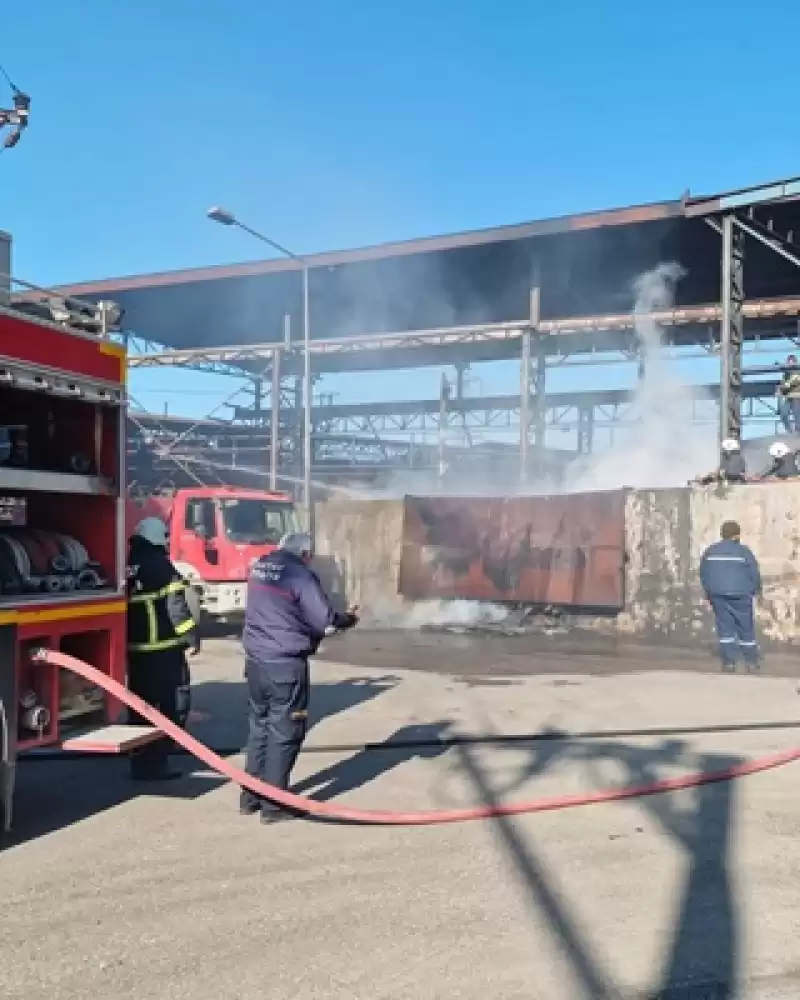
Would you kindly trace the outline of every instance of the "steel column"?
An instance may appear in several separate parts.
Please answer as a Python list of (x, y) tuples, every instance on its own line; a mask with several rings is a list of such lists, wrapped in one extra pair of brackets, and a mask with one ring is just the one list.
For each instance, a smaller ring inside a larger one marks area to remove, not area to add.
[(742, 357), (744, 334), (744, 232), (737, 226), (734, 215), (726, 215), (722, 221), (721, 317), (721, 342), (720, 419), (719, 424), (720, 440), (730, 437), (741, 439)]
[(530, 418), (531, 335), (531, 331), (527, 329), (522, 333), (521, 344), (520, 373), (520, 465), (520, 481), (526, 484), (529, 474)]
[(254, 397), (253, 418), (259, 426), (263, 423), (263, 402), (264, 392), (263, 377), (257, 376), (253, 378), (253, 389)]
[(291, 313), (285, 313), (283, 319), (283, 343), (285, 348), (288, 352), (292, 350), (291, 319)]
[(448, 421), (448, 409), (447, 405), (449, 397), (449, 385), (446, 377), (443, 373), (441, 377), (439, 408), (438, 443), (438, 472), (439, 488), (444, 489), (444, 480), (446, 472), (446, 465), (445, 438)]
[(301, 376), (295, 374), (293, 389), (293, 400), (291, 425), (292, 429), (292, 464), (293, 474), (299, 478), (303, 475), (303, 458), (302, 454), (303, 442), (303, 380)]
[(456, 398), (460, 401), (464, 398), (465, 392), (465, 375), (469, 367), (468, 365), (461, 363), (456, 363)]
[(313, 513), (311, 473), (313, 459), (312, 450), (312, 404), (313, 388), (311, 370), (311, 355), (310, 342), (311, 338), (310, 317), (309, 266), (304, 261), (302, 274), (303, 322), (303, 479), (303, 496), (307, 511), (309, 529), (313, 534)]
[(281, 351), (276, 351), (273, 357), (271, 392), (270, 450), (270, 491), (275, 492), (278, 487), (278, 478), (280, 455), (280, 421), (281, 399)]
[(578, 411), (578, 433), (577, 450), (579, 454), (591, 454), (593, 450), (594, 408), (590, 406), (581, 406)]
[(546, 346), (545, 339), (546, 335), (537, 334), (534, 342), (533, 365), (532, 426), (534, 438), (534, 451), (535, 465), (540, 467), (543, 460), (546, 447), (546, 416), (547, 410), (546, 387)]
[[(539, 333), (541, 295), (538, 277), (539, 271), (537, 262), (533, 268), (532, 282), (529, 294), (529, 326), (522, 333), (520, 372), (520, 479), (523, 484), (530, 478), (530, 447), (532, 429), (536, 456), (540, 460), (545, 436), (545, 415), (543, 404), (546, 359), (543, 340)], [(533, 353), (531, 337), (536, 337)], [(533, 401), (531, 390), (531, 378), (533, 374)]]

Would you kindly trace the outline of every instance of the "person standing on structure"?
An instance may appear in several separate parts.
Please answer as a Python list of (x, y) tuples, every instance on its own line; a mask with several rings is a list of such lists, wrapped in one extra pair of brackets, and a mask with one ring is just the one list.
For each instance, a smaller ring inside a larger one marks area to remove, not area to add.
[(752, 551), (741, 542), (741, 530), (737, 522), (727, 521), (721, 526), (721, 540), (710, 545), (702, 555), (700, 566), (700, 581), (714, 615), (723, 670), (727, 672), (735, 671), (740, 654), (750, 672), (758, 671), (760, 664), (760, 656), (755, 633), (754, 599), (761, 594), (762, 584), (759, 565)]
[[(258, 559), (251, 568), (248, 583), (243, 639), (249, 700), (249, 732), (245, 768), (247, 773), (281, 790), (288, 789), (290, 776), (307, 731), (310, 680), (308, 662), (325, 636), (357, 625), (356, 608), (341, 615), (334, 610), (310, 564), (313, 554), (312, 539), (307, 533), (285, 535), (275, 551)], [(246, 816), (260, 812), (263, 823), (293, 818), (295, 814), (243, 788), (240, 799), (240, 812)]]
[[(130, 540), (127, 589), (128, 603), (128, 669), (130, 690), (178, 725), (185, 726), (189, 714), (190, 680), (186, 652), (189, 647), (193, 654), (200, 652), (198, 626), (187, 598), (189, 584), (181, 577), (167, 556), (168, 535), (165, 523), (155, 516), (139, 521)], [(164, 738), (135, 750), (130, 757), (133, 780), (167, 780), (180, 777), (180, 772), (169, 770), (170, 741)], [(131, 722), (147, 725), (147, 721), (132, 713)]]
[(795, 355), (789, 355), (786, 360), (781, 379), (776, 388), (778, 413), (785, 430), (789, 433), (800, 431), (800, 369)]

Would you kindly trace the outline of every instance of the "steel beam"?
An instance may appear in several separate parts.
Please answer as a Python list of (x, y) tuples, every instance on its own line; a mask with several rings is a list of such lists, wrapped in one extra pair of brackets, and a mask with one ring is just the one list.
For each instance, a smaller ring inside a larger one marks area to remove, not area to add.
[(788, 200), (796, 200), (800, 195), (800, 178), (795, 177), (768, 184), (758, 185), (708, 197), (686, 198), (683, 211), (687, 218), (711, 215), (721, 212), (731, 212), (768, 203), (776, 204)]
[[(442, 403), (441, 399), (409, 400), (381, 403), (336, 404), (315, 408), (315, 421), (328, 423), (340, 433), (354, 433), (364, 429), (372, 431), (378, 426), (385, 431), (407, 432), (413, 429), (437, 430), (441, 421)], [(509, 426), (508, 421), (500, 418), (503, 414), (520, 412), (520, 396), (515, 394), (484, 397), (469, 397), (461, 401), (451, 399), (445, 409), (445, 425), (448, 413), (475, 415), (474, 427), (496, 428)], [(583, 392), (550, 393), (543, 399), (549, 415), (580, 409), (622, 406), (635, 399), (636, 391), (629, 389), (609, 389)], [(770, 399), (774, 397), (775, 381), (761, 381), (744, 384), (741, 394), (748, 399)], [(713, 384), (687, 387), (694, 399), (701, 403), (720, 398), (720, 386)], [(371, 421), (375, 426), (369, 426), (363, 421)], [(559, 420), (554, 418), (551, 422), (556, 425)]]
[(800, 268), (800, 257), (794, 244), (786, 238), (780, 238), (767, 227), (763, 227), (755, 220), (746, 221), (735, 217), (735, 226), (795, 266)]
[[(468, 427), (492, 430), (505, 429), (512, 425), (507, 415), (520, 413), (520, 395), (498, 395), (485, 397), (466, 397), (460, 401), (438, 399), (316, 405), (313, 412), (314, 426), (340, 434), (368, 433), (376, 437), (379, 429), (385, 432), (437, 431), (442, 424), (447, 429), (450, 414), (462, 417)], [(630, 389), (609, 389), (577, 392), (552, 393), (539, 397), (539, 404), (549, 426), (567, 426), (567, 416), (581, 408), (596, 409), (595, 425), (613, 423), (635, 399), (637, 391)], [(195, 422), (196, 434), (219, 439), (241, 433), (251, 433), (248, 429), (236, 423)], [(743, 400), (774, 401), (775, 380), (743, 383), (742, 389)], [(719, 384), (687, 387), (696, 403), (710, 410), (710, 404), (720, 396)], [(296, 410), (290, 403), (281, 409), (284, 423), (296, 421)], [(252, 409), (237, 408), (239, 418), (247, 420), (251, 418)], [(189, 438), (185, 432), (180, 438)]]
[[(529, 320), (514, 323), (433, 329), (335, 339), (319, 339), (311, 342), (311, 353), (323, 359), (342, 359), (341, 370), (346, 370), (346, 356), (372, 352), (377, 356), (390, 352), (432, 347), (465, 349), (490, 344), (511, 347), (530, 327)], [(160, 367), (202, 367), (227, 366), (228, 371), (258, 361), (269, 363), (275, 353), (286, 349), (281, 342), (170, 350), (129, 356), (129, 368)], [(558, 353), (558, 338), (618, 335), (622, 338), (615, 348), (623, 349), (630, 345), (622, 336), (634, 330), (634, 316), (630, 313), (572, 318), (541, 320), (537, 332), (547, 336), (551, 353)], [(713, 304), (657, 311), (648, 317), (661, 326), (675, 329), (690, 328), (691, 334), (686, 343), (705, 344), (708, 339), (708, 327), (722, 322), (722, 306)], [(766, 322), (800, 316), (800, 297), (756, 300), (744, 304), (743, 315), (751, 322)], [(599, 347), (582, 341), (569, 349), (589, 353)], [(779, 324), (763, 334), (776, 340), (785, 335)], [(436, 355), (427, 363), (434, 364), (447, 363), (443, 355)], [(290, 351), (285, 354), (287, 361), (296, 355)], [(615, 349), (611, 345), (601, 349)]]
[[(437, 442), (380, 438), (377, 431), (381, 427), (392, 433), (408, 433), (412, 427), (426, 435), (443, 426), (441, 412), (416, 413), (406, 418), (369, 414), (345, 417), (340, 413), (354, 408), (328, 404), (314, 408), (315, 421), (347, 433), (314, 433), (315, 475), (322, 469), (348, 471), (357, 476), (369, 468), (375, 470), (423, 465), (435, 470), (440, 456)], [(166, 475), (176, 468), (192, 481), (200, 481), (194, 473), (212, 477), (228, 468), (266, 476), (258, 464), (272, 434), (265, 427), (198, 423), (175, 447), (174, 434), (156, 423), (156, 428), (146, 430), (151, 450), (150, 472)], [(599, 429), (607, 430), (612, 444), (615, 428), (637, 423), (636, 409), (629, 404), (631, 391), (607, 390), (599, 392), (551, 395), (547, 401), (547, 425), (555, 430), (576, 429), (579, 452), (587, 453), (593, 449)], [(472, 399), (454, 403), (474, 420), (483, 420), (487, 429), (510, 435), (514, 426), (514, 413), (519, 410), (519, 395), (478, 400)], [(774, 382), (747, 383), (743, 388), (745, 417), (776, 427)], [(717, 412), (706, 396), (707, 389), (698, 390), (687, 415), (692, 423), (708, 425), (718, 422)], [(477, 455), (472, 449), (454, 446), (446, 456)], [(480, 412), (476, 407), (491, 403), (497, 408)], [(405, 401), (400, 407), (420, 407), (417, 401)], [(513, 462), (514, 445), (507, 443), (507, 453)], [(427, 401), (440, 408), (442, 400)], [(331, 420), (332, 411), (341, 415)], [(543, 461), (551, 455), (545, 451)]]

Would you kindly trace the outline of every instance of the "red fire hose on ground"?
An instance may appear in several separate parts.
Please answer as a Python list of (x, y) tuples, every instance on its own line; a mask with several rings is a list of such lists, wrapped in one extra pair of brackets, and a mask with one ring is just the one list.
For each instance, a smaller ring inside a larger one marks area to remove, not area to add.
[(543, 798), (530, 801), (489, 806), (475, 806), (443, 811), (399, 812), (357, 809), (321, 802), (278, 789), (254, 778), (216, 754), (116, 681), (81, 660), (55, 650), (41, 649), (34, 654), (35, 659), (75, 673), (101, 688), (140, 715), (206, 765), (237, 784), (283, 806), (311, 817), (334, 822), (397, 826), (414, 825), (432, 825), (551, 811), (636, 798), (661, 793), (681, 790), (752, 775), (800, 760), (800, 747), (760, 758), (721, 770), (663, 779), (642, 785), (602, 790), (586, 794)]

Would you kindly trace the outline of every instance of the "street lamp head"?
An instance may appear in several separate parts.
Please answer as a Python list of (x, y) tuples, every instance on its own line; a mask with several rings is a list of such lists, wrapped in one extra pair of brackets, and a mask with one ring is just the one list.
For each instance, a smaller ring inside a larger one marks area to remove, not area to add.
[(209, 209), (206, 216), (211, 220), (226, 226), (235, 225), (237, 220), (234, 215), (223, 208), (216, 206)]

